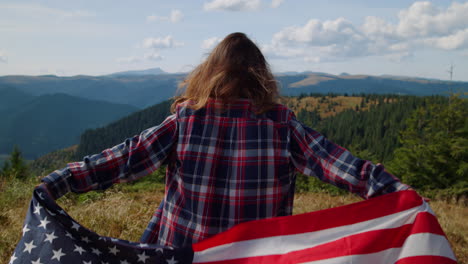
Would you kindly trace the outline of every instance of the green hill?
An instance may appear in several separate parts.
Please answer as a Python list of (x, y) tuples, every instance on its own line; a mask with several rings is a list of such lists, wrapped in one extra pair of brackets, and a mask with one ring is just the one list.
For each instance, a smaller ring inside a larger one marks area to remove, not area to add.
[(138, 109), (132, 106), (85, 99), (64, 94), (55, 94), (53, 95), (44, 95), (36, 97), (30, 97), (26, 96), (23, 100), (15, 100), (13, 105), (1, 110), (2, 121), (0, 124), (0, 154), (7, 154), (12, 150), (14, 145), (17, 145), (21, 150), (26, 158), (32, 159), (54, 150), (63, 148), (78, 143), (80, 134), (87, 129), (103, 126), (112, 121), (129, 114)]

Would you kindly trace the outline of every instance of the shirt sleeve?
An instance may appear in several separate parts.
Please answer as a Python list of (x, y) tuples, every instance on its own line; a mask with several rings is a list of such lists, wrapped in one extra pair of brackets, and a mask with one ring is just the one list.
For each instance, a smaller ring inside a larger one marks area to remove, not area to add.
[(409, 186), (401, 183), (399, 179), (386, 171), (382, 165), (375, 165), (369, 161), (360, 159), (354, 156), (347, 150), (335, 144), (319, 133), (301, 123), (293, 116), (289, 122), (290, 126), (290, 144), (291, 160), (296, 169), (306, 175), (318, 177), (322, 181), (330, 183), (338, 187), (357, 194), (365, 199), (392, 192), (409, 189)]
[(175, 115), (171, 115), (164, 120), (160, 125), (150, 128), (144, 131), (139, 135), (127, 139), (122, 143), (111, 148), (105, 150), (98, 154), (84, 157), (84, 161), (69, 163), (65, 168), (55, 171), (44, 177), (41, 181), (47, 184), (48, 187), (55, 199), (59, 198), (70, 191), (77, 193), (81, 193), (93, 190), (103, 190), (108, 188), (115, 183), (119, 183), (132, 181), (149, 174), (158, 169), (168, 156), (177, 139), (177, 121)]

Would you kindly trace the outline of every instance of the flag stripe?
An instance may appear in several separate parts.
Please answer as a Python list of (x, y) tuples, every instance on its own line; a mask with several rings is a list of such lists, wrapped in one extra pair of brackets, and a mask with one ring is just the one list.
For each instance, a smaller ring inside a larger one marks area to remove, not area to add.
[[(290, 235), (286, 234), (278, 236), (269, 237), (245, 241), (241, 239), (236, 243), (222, 244), (223, 238), (229, 231), (215, 238), (221, 245), (201, 251), (195, 251), (194, 259), (194, 263), (214, 261), (221, 259), (233, 259), (264, 255), (272, 255), (285, 254), (289, 252), (301, 250), (317, 246), (326, 243), (337, 240), (343, 237), (353, 235), (359, 233), (382, 229), (383, 227), (388, 228), (396, 228), (406, 224), (410, 224), (414, 222), (418, 212), (426, 212), (430, 215), (433, 212), (425, 202), (419, 206), (401, 212), (371, 220), (349, 225), (313, 232)], [(303, 218), (304, 222), (295, 224), (306, 228), (310, 221), (316, 220), (314, 215), (310, 213), (310, 219)], [(285, 229), (291, 225), (289, 222), (278, 222), (275, 226), (276, 229)], [(354, 214), (366, 213), (367, 208), (363, 208), (365, 212), (355, 211)], [(268, 229), (262, 231), (268, 234)], [(319, 218), (323, 221), (328, 218)]]
[[(332, 208), (315, 212), (291, 216), (266, 219), (253, 222), (242, 223), (223, 233), (223, 236), (215, 236), (195, 244), (192, 247), (195, 252), (200, 251), (220, 245), (245, 240), (259, 239), (266, 237), (314, 232), (315, 231), (347, 225), (397, 213), (406, 210), (413, 208), (422, 204), (422, 199), (413, 191), (405, 191), (389, 194), (364, 201), (336, 208)], [(287, 225), (281, 223), (287, 221)], [(326, 218), (328, 221), (321, 221)]]
[[(218, 254), (210, 259), (212, 260), (204, 262), (200, 260), (207, 256), (200, 256), (195, 253), (194, 263), (221, 263), (225, 264), (232, 263), (245, 263), (239, 258), (244, 258), (249, 264), (254, 259), (257, 261), (263, 261), (273, 263), (273, 261), (286, 262), (292, 261), (297, 262), (311, 261), (347, 255), (366, 254), (382, 251), (388, 248), (395, 248), (402, 247), (408, 236), (413, 234), (430, 232), (434, 234), (445, 236), (434, 215), (424, 212), (418, 214), (416, 218), (416, 225), (410, 224), (406, 224), (396, 228), (376, 230), (369, 231), (347, 236), (345, 238), (339, 237), (335, 240), (327, 243), (313, 243), (317, 241), (304, 240), (303, 243), (307, 248), (300, 250), (285, 252), (279, 249), (290, 243), (301, 243), (300, 239), (293, 242), (288, 240), (285, 244), (271, 248), (270, 254), (251, 254), (247, 256), (242, 256), (242, 250), (247, 250), (244, 248), (239, 249), (228, 248), (224, 249), (224, 254)], [(263, 248), (270, 248), (264, 243), (258, 243)], [(213, 260), (217, 257), (226, 261), (219, 261)], [(252, 244), (253, 252), (258, 252)], [(230, 259), (231, 254), (238, 256)]]
[[(342, 250), (347, 251), (346, 247), (329, 248), (330, 252), (326, 252), (327, 256), (322, 255), (323, 259), (313, 259), (317, 256), (313, 255), (319, 253), (314, 250), (308, 252), (304, 251), (299, 253), (297, 252), (291, 252), (287, 254), (260, 256), (239, 259), (223, 260), (204, 263), (211, 264), (232, 264), (291, 263), (329, 264), (360, 263), (394, 263), (400, 258), (418, 260), (421, 256), (425, 259), (435, 257), (438, 259), (442, 259), (447, 263), (456, 263), (455, 258), (451, 250), (446, 250), (449, 246), (448, 242), (444, 236), (427, 233), (410, 235), (405, 242), (405, 248), (398, 247), (391, 248), (377, 252), (366, 254), (352, 254), (341, 256), (343, 254)], [(421, 240), (429, 241), (431, 242), (420, 244)], [(354, 243), (354, 240), (347, 239), (349, 243)], [(411, 263), (409, 262), (401, 262), (404, 263)], [(410, 262), (413, 263), (420, 263), (418, 262)]]

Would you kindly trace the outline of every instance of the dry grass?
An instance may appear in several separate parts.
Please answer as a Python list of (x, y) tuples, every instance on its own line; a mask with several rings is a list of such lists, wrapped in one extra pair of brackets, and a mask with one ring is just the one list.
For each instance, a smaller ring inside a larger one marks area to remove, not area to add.
[[(297, 113), (303, 109), (307, 111), (312, 111), (317, 110), (322, 118), (324, 118), (335, 115), (345, 110), (350, 109), (355, 109), (356, 106), (360, 106), (360, 105), (364, 97), (346, 96), (336, 96), (332, 97), (328, 96), (322, 97), (286, 97), (282, 98), (281, 103), (288, 105), (288, 107), (296, 113)], [(365, 110), (368, 108), (364, 108), (361, 110)]]
[[(148, 188), (143, 191), (125, 189), (120, 187), (112, 188), (104, 193), (96, 196), (91, 196), (83, 201), (78, 201), (75, 196), (68, 196), (60, 199), (58, 203), (73, 217), (83, 225), (102, 235), (121, 238), (132, 241), (138, 241), (152, 214), (163, 197), (163, 189), (160, 185), (153, 188)], [(7, 263), (10, 256), (21, 235), (21, 230), (31, 193), (32, 187), (28, 185), (23, 190), (23, 194), (8, 200), (8, 204), (0, 204), (0, 259), (0, 263)], [(468, 263), (468, 222), (468, 208), (461, 205), (439, 201), (432, 201), (431, 205), (438, 216), (441, 224), (451, 242), (460, 263)], [(296, 195), (294, 213), (296, 214), (339, 206), (359, 201), (361, 199), (351, 195), (333, 196), (323, 193), (302, 193)], [(0, 202), (5, 202), (5, 199), (1, 200), (0, 193)], [(20, 185), (13, 188), (21, 188)]]

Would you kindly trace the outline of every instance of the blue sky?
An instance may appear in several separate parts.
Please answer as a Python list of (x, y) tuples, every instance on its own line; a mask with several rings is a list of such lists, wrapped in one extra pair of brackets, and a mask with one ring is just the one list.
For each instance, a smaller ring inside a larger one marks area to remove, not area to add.
[(0, 75), (24, 74), (29, 75), (53, 74), (64, 76), (83, 74), (90, 75), (100, 75), (120, 71), (159, 67), (168, 72), (187, 72), (199, 64), (215, 44), (227, 34), (238, 31), (248, 34), (262, 49), (275, 72), (294, 71), (317, 71), (337, 74), (341, 73), (378, 75), (385, 74), (447, 79), (450, 65), (454, 65), (454, 80), (468, 80), (468, 1), (351, 0), (185, 0), (160, 1), (156, 0), (127, 1), (111, 0), (90, 1), (86, 0), (73, 1), (53, 0), (42, 1), (0, 0)]

